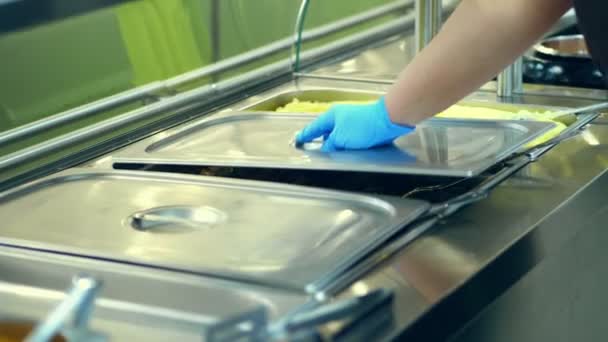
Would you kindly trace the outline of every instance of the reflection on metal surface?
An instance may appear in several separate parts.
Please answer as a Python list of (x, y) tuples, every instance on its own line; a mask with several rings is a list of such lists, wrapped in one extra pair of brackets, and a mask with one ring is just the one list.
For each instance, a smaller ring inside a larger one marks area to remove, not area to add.
[(63, 285), (74, 274), (94, 270), (98, 278), (104, 280), (104, 287), (95, 303), (95, 309), (91, 318), (95, 329), (108, 334), (111, 341), (141, 340), (158, 342), (170, 340), (189, 341), (200, 341), (202, 334), (209, 325), (223, 318), (260, 307), (266, 307), (271, 322), (288, 317), (299, 307), (306, 306), (307, 298), (286, 293), (276, 289), (270, 291), (260, 288), (197, 276), (190, 276), (148, 268), (143, 268), (82, 258), (78, 258), (28, 251), (4, 247), (1, 252), (0, 266), (4, 271), (0, 276), (0, 300), (2, 304), (2, 318), (16, 318), (37, 323), (57, 304), (64, 298)]
[(471, 177), (478, 174), (552, 128), (552, 122), (433, 119), (420, 124), (416, 131), (396, 140), (394, 145), (369, 150), (320, 152), (310, 146), (306, 148), (297, 148), (290, 144), (295, 134), (315, 117), (309, 114), (279, 113), (230, 113), (215, 115), (172, 132), (164, 133), (138, 143), (115, 155), (115, 162), (128, 163), (246, 167), (334, 170)]
[[(416, 306), (401, 305), (396, 308), (400, 327), (394, 331), (416, 331), (417, 336), (436, 336), (437, 331), (412, 330), (424, 313), (426, 327), (440, 326), (444, 329), (454, 329), (463, 324), (526, 272), (548, 252), (558, 250), (564, 240), (578, 232), (582, 226), (581, 222), (598, 208), (604, 207), (605, 200), (597, 195), (604, 190), (596, 188), (594, 197), (577, 199), (585, 188), (592, 190), (600, 175), (605, 186), (608, 163), (599, 156), (605, 155), (608, 136), (608, 127), (592, 125), (585, 131), (596, 138), (599, 145), (590, 144), (582, 134), (562, 143), (494, 190), (487, 199), (463, 209), (444, 221), (397, 255), (382, 268), (367, 276), (358, 278), (357, 282), (373, 283), (379, 287), (398, 285), (398, 302), (404, 302), (404, 298), (420, 304)], [(498, 256), (506, 258), (489, 273), (481, 271), (492, 265)], [(440, 324), (449, 318), (456, 325), (449, 328)], [(525, 239), (526, 243), (513, 250), (521, 239)], [(351, 288), (343, 294), (348, 295)]]
[[(390, 84), (394, 82), (399, 74), (408, 63), (412, 60), (416, 53), (416, 35), (414, 31), (414, 26), (421, 23), (424, 28), (424, 23), (416, 20), (416, 12), (412, 18), (412, 23), (407, 32), (401, 31), (397, 33), (401, 37), (395, 36), (383, 41), (379, 40), (376, 47), (360, 52), (354, 57), (346, 59), (348, 67), (344, 68), (340, 65), (344, 60), (338, 62), (332, 61), (314, 69), (306, 71), (303, 76), (312, 77), (383, 83)], [(416, 0), (419, 10), (428, 10), (419, 14), (429, 14), (427, 23), (432, 24), (430, 29), (426, 33), (436, 32), (441, 24), (441, 17), (447, 17), (460, 1), (447, 0), (443, 1), (433, 0)], [(423, 40), (427, 41), (432, 37), (426, 34)], [(420, 33), (426, 30), (419, 30)]]
[(582, 135), (583, 139), (591, 146), (596, 146), (600, 145), (600, 141), (598, 139), (591, 131), (587, 130), (585, 131), (583, 131), (581, 135)]
[[(66, 253), (107, 258), (120, 261), (221, 276), (296, 290), (313, 292), (325, 287), (358, 260), (428, 209), (429, 205), (420, 201), (396, 199), (381, 200), (371, 197), (275, 184), (212, 178), (177, 176), (154, 173), (122, 172), (83, 172), (75, 170), (21, 188), (0, 197), (0, 211), (4, 220), (1, 240), (5, 243)], [(197, 208), (213, 205), (214, 213), (223, 213), (210, 229), (183, 229), (185, 218), (196, 220)], [(157, 222), (156, 217), (142, 219), (138, 230), (125, 227), (124, 219), (138, 212), (166, 217), (182, 215), (176, 220)], [(154, 229), (161, 229), (174, 234), (153, 234)], [(16, 215), (22, 208), (28, 208), (28, 216)], [(47, 202), (45, 198), (62, 198), (62, 202)], [(137, 195), (151, 192), (156, 195), (150, 198)], [(72, 208), (69, 214), (61, 211), (66, 207)], [(311, 215), (315, 217), (314, 225), (309, 222)]]

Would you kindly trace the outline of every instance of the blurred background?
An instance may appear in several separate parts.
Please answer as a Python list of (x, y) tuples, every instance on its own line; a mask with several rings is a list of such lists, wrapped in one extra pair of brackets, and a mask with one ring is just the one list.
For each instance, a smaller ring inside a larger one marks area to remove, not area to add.
[[(300, 0), (164, 0), (115, 1), (93, 0), (80, 1), (68, 0), (0, 0), (0, 76), (0, 132), (154, 81), (166, 79), (228, 58), (287, 37), (292, 36)], [(308, 28), (328, 23), (383, 4), (386, 0), (362, 0), (358, 1), (320, 1), (311, 7), (306, 23)], [(23, 141), (13, 146), (0, 146), (0, 153), (5, 154), (16, 149), (116, 114), (132, 108), (124, 108), (86, 119), (36, 137), (34, 141)], [(219, 80), (288, 56), (286, 52), (247, 65), (226, 75), (217, 75)], [(352, 34), (343, 31), (341, 35)], [(366, 29), (358, 26), (355, 30)]]

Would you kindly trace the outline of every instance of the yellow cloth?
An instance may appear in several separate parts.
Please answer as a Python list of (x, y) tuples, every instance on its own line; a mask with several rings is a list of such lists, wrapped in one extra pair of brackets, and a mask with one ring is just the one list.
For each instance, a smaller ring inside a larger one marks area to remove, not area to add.
[[(560, 134), (567, 126), (560, 122), (549, 119), (551, 112), (534, 112), (526, 110), (510, 111), (487, 107), (463, 105), (454, 105), (443, 112), (437, 115), (437, 117), (448, 118), (470, 119), (491, 120), (520, 120), (543, 121), (549, 121), (555, 123), (555, 127), (543, 135), (526, 145), (526, 147), (531, 147), (545, 142)], [(293, 101), (283, 106), (276, 109), (277, 112), (318, 113), (322, 113), (326, 111), (334, 104), (368, 104), (372, 101), (341, 101), (331, 102), (301, 101), (295, 98)]]

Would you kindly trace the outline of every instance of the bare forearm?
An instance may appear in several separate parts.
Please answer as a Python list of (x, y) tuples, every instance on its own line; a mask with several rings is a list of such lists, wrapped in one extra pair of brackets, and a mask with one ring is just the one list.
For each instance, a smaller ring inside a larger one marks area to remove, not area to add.
[(404, 70), (395, 84), (386, 95), (386, 106), (393, 122), (405, 124), (415, 124), (445, 109), (477, 89), (508, 65), (521, 54), (555, 23), (564, 12), (572, 6), (571, 0), (464, 0), (447, 21), (439, 34)]

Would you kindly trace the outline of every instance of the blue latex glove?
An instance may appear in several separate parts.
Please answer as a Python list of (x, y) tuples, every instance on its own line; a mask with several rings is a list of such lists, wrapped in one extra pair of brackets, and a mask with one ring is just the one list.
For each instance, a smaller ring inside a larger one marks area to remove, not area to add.
[(396, 138), (414, 131), (415, 127), (394, 124), (390, 119), (386, 107), (384, 97), (374, 104), (364, 105), (334, 105), (325, 113), (321, 115), (301, 131), (296, 138), (296, 144), (300, 145), (308, 143), (321, 136), (326, 139), (321, 150), (325, 152), (347, 149), (366, 149), (392, 143)]

